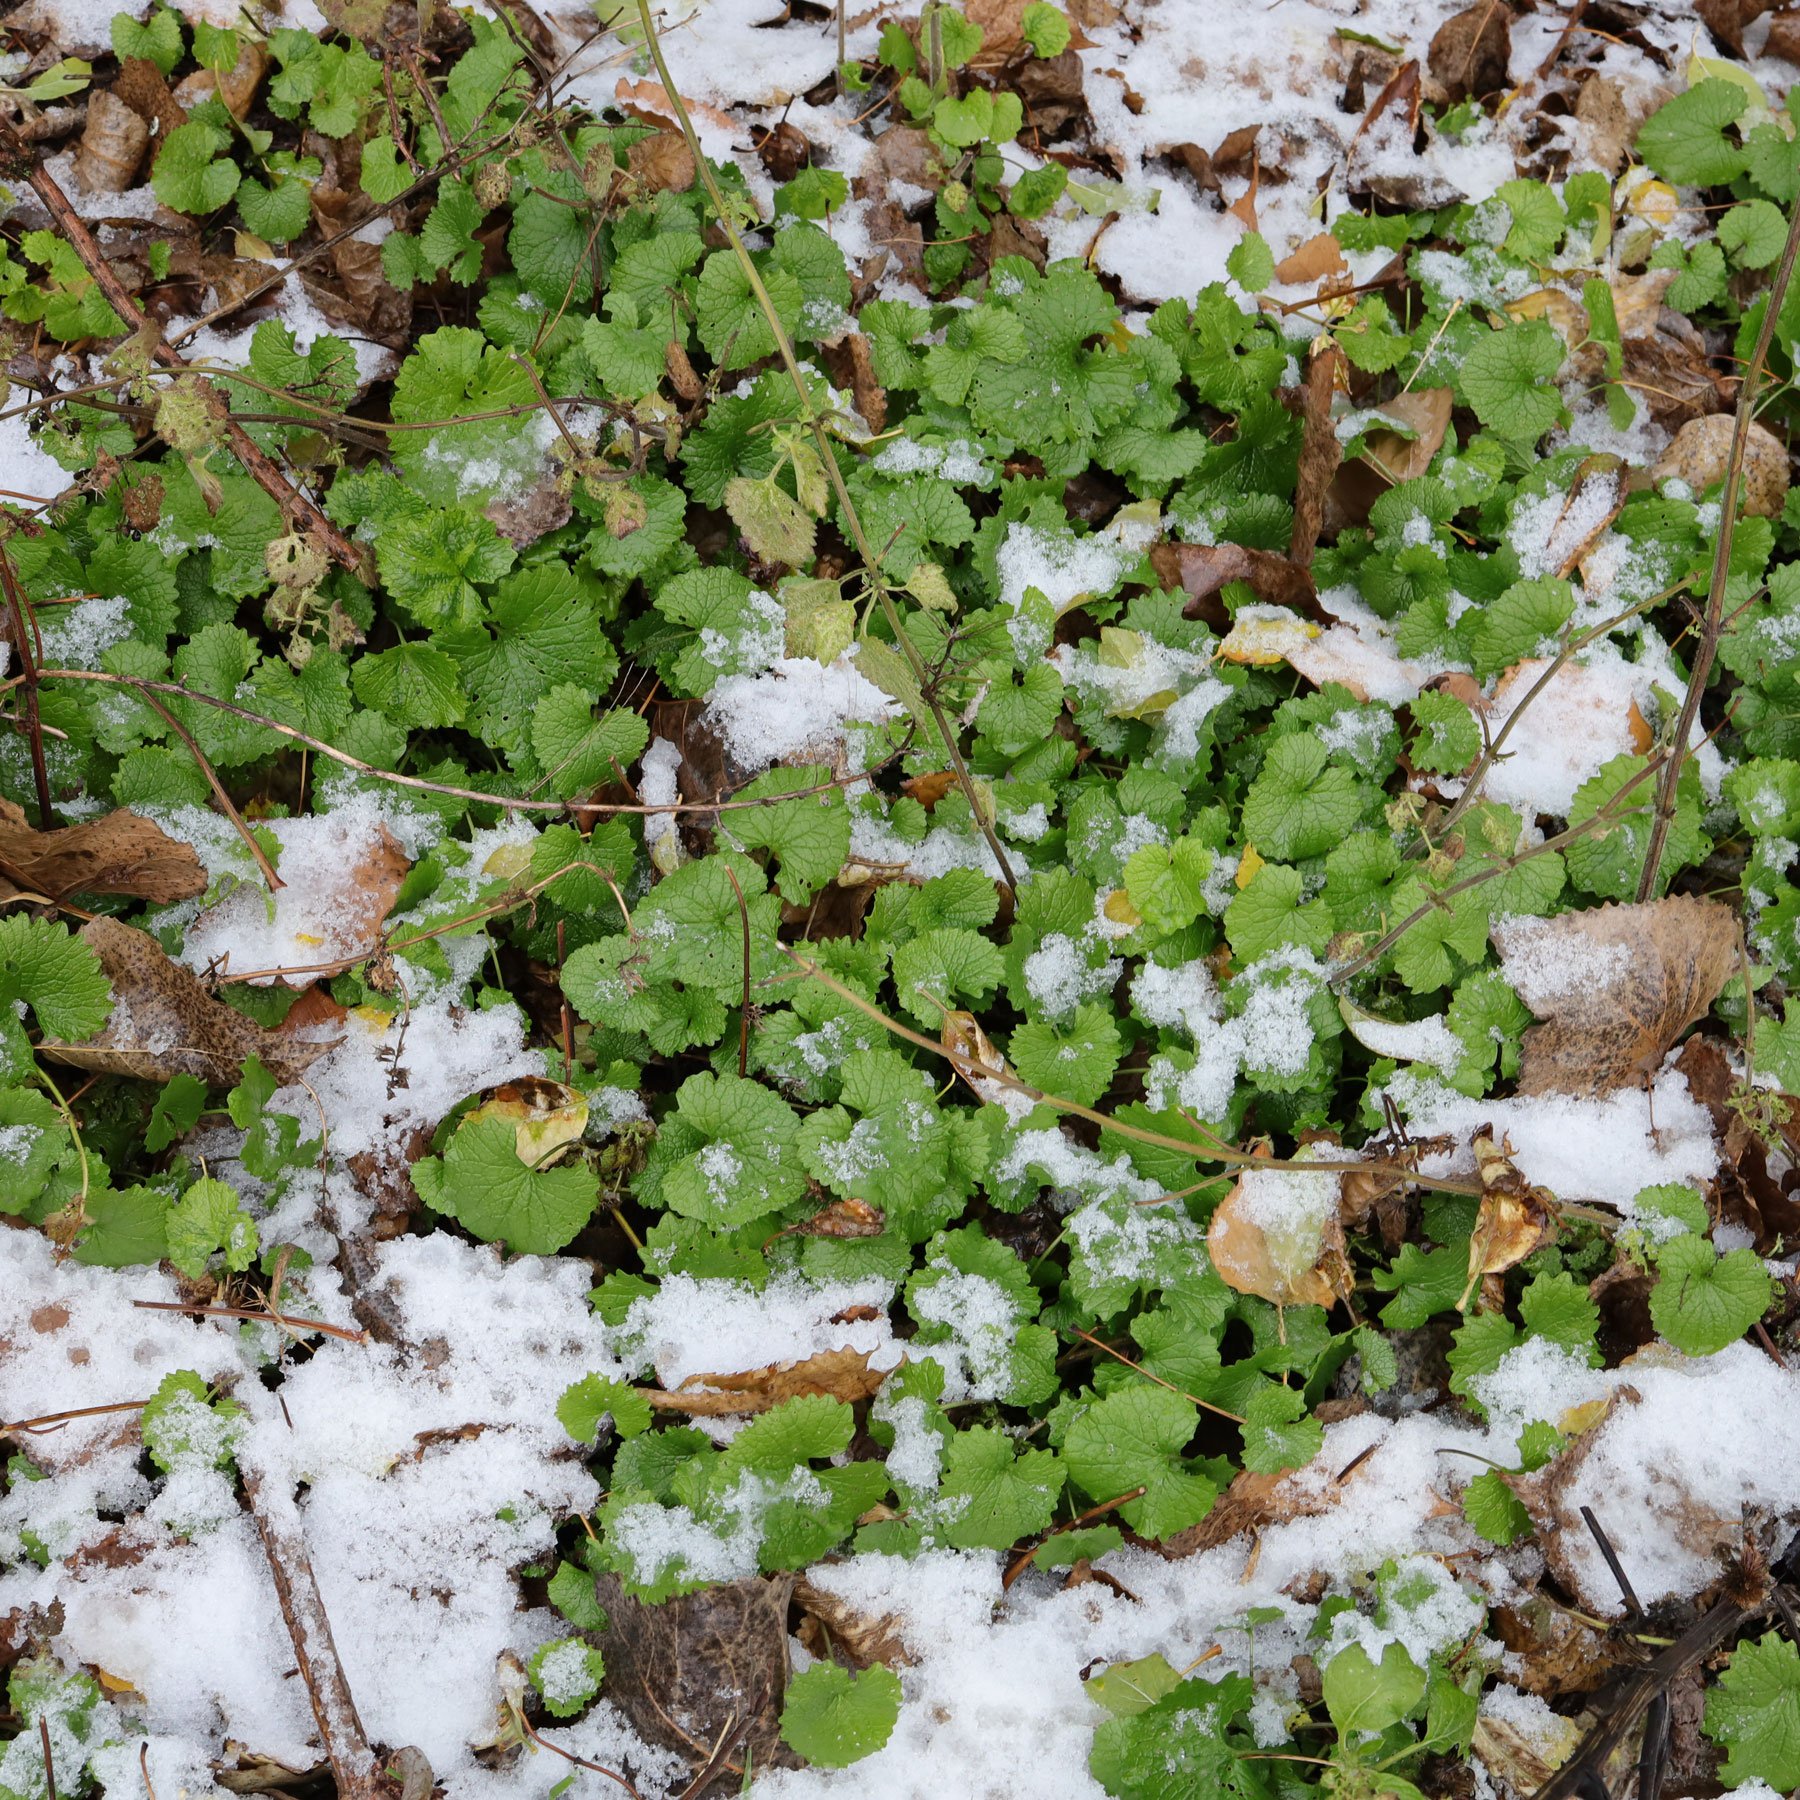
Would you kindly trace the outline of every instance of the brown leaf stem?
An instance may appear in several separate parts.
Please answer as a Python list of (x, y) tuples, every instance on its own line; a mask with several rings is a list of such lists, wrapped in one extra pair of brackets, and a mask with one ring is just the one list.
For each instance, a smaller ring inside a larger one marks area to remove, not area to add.
[(1733, 432), (1730, 442), (1718, 530), (1702, 626), (1670, 750), (1659, 780), (1654, 814), (1636, 894), (1639, 903), (1652, 897), (1677, 806), (1679, 779), (1722, 634), (1724, 606), (1747, 441), (1754, 414), (1756, 393), (1800, 248), (1800, 203), (1795, 204), (1781, 258), (1768, 294), (1752, 355), (1741, 380)]

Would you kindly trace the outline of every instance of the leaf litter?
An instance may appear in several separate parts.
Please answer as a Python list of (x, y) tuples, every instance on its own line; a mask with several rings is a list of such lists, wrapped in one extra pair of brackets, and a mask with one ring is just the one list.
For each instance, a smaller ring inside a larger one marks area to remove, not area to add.
[[(1781, 252), (1787, 33), (1751, 7), (1616, 9), (1282, 7), (1257, 32), (1206, 8), (1006, 5), (845, 20), (845, 73), (830, 20), (717, 0), (652, 46), (620, 8), (429, 25), (335, 4), (268, 16), (269, 46), (204, 5), (124, 15), (83, 3), (15, 13), (8, 128), (56, 153), (6, 248), (7, 378), (26, 394), (115, 379), (120, 412), (67, 403), (49, 453), (13, 411), (0, 424), (25, 599), (5, 624), (18, 710), (0, 769), (7, 1066), (0, 1412), (16, 1451), (0, 1501), (0, 1650), (13, 1700), (0, 1792), (290, 1790), (322, 1771), (350, 1794), (728, 1791), (1115, 1795), (1274, 1791), (1265, 1759), (1328, 1746), (1340, 1785), (1376, 1792), (1362, 1720), (1432, 1796), (1574, 1781), (1643, 1607), (1675, 1633), (1728, 1602), (1750, 1632), (1799, 1512), (1785, 1206), (1794, 1192), (1791, 858), (1799, 815), (1782, 566), (1757, 590), (1789, 484), (1781, 436), (1749, 430), (1725, 707), (1694, 720), (1671, 822), (1680, 891), (1633, 903), (1631, 788), (1667, 758), (1688, 655), (1628, 613), (1707, 560), (1745, 355), (1734, 311)], [(844, 599), (857, 525), (765, 361), (779, 349), (701, 199), (678, 93), (752, 246), (847, 458), (877, 559), (916, 602), (913, 662)], [(1747, 1639), (1678, 1748), (1693, 1793), (1800, 1783), (1764, 1720), (1800, 1687)], [(570, 102), (514, 189), (426, 163), (529, 90)], [(217, 373), (240, 428), (179, 368), (157, 401), (78, 249), (84, 220), (165, 343)], [(598, 736), (610, 746), (570, 824), (511, 823)], [(414, 292), (470, 297), (426, 382)], [(1412, 911), (1418, 927), (1341, 1012), (1330, 989)], [(776, 920), (837, 983), (780, 986)], [(635, 222), (598, 253), (581, 214), (604, 196)], [(61, 57), (101, 70), (79, 116), (61, 109)], [(659, 684), (685, 712), (674, 739), (636, 728)], [(1180, 371), (1194, 410), (1124, 418)], [(1243, 779), (1190, 810), (1217, 742)], [(174, 736), (130, 713), (174, 675)], [(1336, 1108), (1338, 1019), (1367, 1054)], [(557, 1423), (573, 1390), (600, 1396), (587, 1439)], [(29, 1086), (33, 1047), (90, 1084)], [(1741, 182), (1714, 238), (1693, 195)], [(1032, 392), (1028, 344), (1079, 400)], [(979, 756), (941, 742), (940, 689)], [(415, 809), (364, 772), (411, 768)], [(411, 544), (405, 514), (456, 523)]]

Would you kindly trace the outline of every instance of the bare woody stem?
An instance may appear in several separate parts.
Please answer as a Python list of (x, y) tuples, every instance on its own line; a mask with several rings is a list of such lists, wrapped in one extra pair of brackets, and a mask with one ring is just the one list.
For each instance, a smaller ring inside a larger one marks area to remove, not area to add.
[(246, 1499), (265, 1551), (282, 1616), (287, 1627), (340, 1800), (385, 1800), (385, 1788), (341, 1664), (291, 1499), (275, 1500), (262, 1473), (246, 1471), (242, 1480)]
[(935, 692), (933, 680), (919, 651), (905, 631), (888, 582), (857, 513), (790, 340), (759, 272), (735, 225), (666, 60), (648, 0), (637, 0), (638, 14), (662, 85), (746, 282), (767, 322), (779, 355), (798, 396), (802, 413), (813, 435), (842, 517), (899, 650), (907, 661), (944, 744), (954, 774), (1010, 894), (1016, 895), (1017, 885), (1014, 873), (979, 797), (949, 721)]
[(1635, 895), (1640, 903), (1652, 897), (1677, 807), (1679, 780), (1722, 634), (1724, 607), (1747, 441), (1754, 415), (1756, 394), (1800, 248), (1800, 205), (1797, 201), (1748, 367), (1743, 374), (1729, 450), (1718, 530), (1702, 627), (1668, 759), (1663, 764), (1645, 858)]

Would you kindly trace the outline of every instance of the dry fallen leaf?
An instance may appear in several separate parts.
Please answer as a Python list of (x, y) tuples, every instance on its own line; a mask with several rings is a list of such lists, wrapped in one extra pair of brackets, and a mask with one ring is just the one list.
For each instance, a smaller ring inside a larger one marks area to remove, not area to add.
[(787, 1228), (776, 1236), (808, 1236), (836, 1240), (851, 1240), (881, 1235), (885, 1228), (885, 1216), (882, 1210), (861, 1199), (849, 1198), (834, 1201), (809, 1218)]
[(151, 820), (124, 809), (66, 828), (42, 831), (29, 825), (21, 808), (0, 798), (0, 896), (9, 884), (16, 890), (54, 900), (82, 893), (130, 896), (161, 904), (193, 897), (207, 888), (207, 874), (192, 846), (169, 837)]
[(292, 1082), (332, 1046), (332, 1042), (300, 1042), (265, 1029), (211, 996), (191, 970), (171, 960), (152, 935), (102, 916), (87, 922), (79, 935), (97, 955), (114, 993), (114, 1008), (105, 1030), (81, 1045), (46, 1038), (38, 1047), (54, 1060), (94, 1072), (165, 1082), (182, 1072), (216, 1086), (231, 1086), (240, 1078), (244, 1061), (253, 1054), (283, 1083)]
[(1236, 1291), (1254, 1294), (1279, 1306), (1317, 1305), (1329, 1308), (1349, 1289), (1350, 1275), (1339, 1208), (1343, 1172), (1328, 1165), (1315, 1170), (1246, 1170), (1213, 1214), (1206, 1247), (1219, 1276)]
[[(802, 1615), (799, 1636), (817, 1656), (840, 1654), (859, 1670), (880, 1663), (892, 1667), (913, 1662), (904, 1644), (905, 1612), (899, 1608), (889, 1611), (863, 1611), (852, 1601), (803, 1577), (796, 1582), (793, 1598)], [(819, 1638), (817, 1646), (808, 1640)]]
[[(1732, 413), (1716, 413), (1686, 422), (1651, 468), (1654, 482), (1681, 479), (1697, 496), (1724, 479), (1735, 425)], [(1764, 426), (1752, 422), (1745, 441), (1742, 468), (1742, 507), (1750, 515), (1779, 518), (1791, 482), (1786, 445)]]
[(1518, 1092), (1523, 1095), (1557, 1092), (1594, 1097), (1645, 1080), (1657, 1070), (1680, 1032), (1706, 1012), (1737, 965), (1738, 922), (1729, 907), (1682, 895), (1644, 904), (1616, 905), (1544, 919), (1512, 918), (1493, 930), (1505, 977), (1541, 1022), (1524, 1034)]
[(1294, 516), (1289, 549), (1290, 561), (1302, 569), (1310, 567), (1325, 515), (1329, 488), (1343, 456), (1332, 418), (1332, 397), (1346, 379), (1347, 360), (1325, 335), (1315, 340), (1301, 389), (1303, 433), (1295, 491)]
[(1300, 285), (1347, 276), (1348, 270), (1338, 239), (1331, 232), (1321, 232), (1303, 242), (1275, 267), (1275, 279), (1283, 284)]
[(656, 1409), (702, 1417), (749, 1415), (763, 1412), (801, 1395), (824, 1395), (853, 1404), (875, 1394), (892, 1370), (870, 1368), (869, 1353), (846, 1349), (824, 1351), (798, 1362), (781, 1363), (743, 1372), (692, 1375), (674, 1392), (643, 1387), (638, 1390)]
[(1324, 621), (1310, 572), (1279, 553), (1232, 544), (1214, 545), (1159, 543), (1150, 550), (1151, 563), (1165, 590), (1182, 589), (1188, 597), (1183, 616), (1200, 619), (1220, 630), (1230, 623), (1218, 593), (1230, 581), (1246, 582), (1260, 601), (1292, 608), (1317, 621)]

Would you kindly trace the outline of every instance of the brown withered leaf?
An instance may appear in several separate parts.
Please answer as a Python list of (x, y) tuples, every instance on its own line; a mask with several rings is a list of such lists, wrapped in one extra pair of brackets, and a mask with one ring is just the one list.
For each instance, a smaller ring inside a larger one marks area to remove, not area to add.
[(1343, 380), (1346, 363), (1342, 352), (1324, 335), (1314, 340), (1301, 390), (1302, 442), (1299, 458), (1289, 559), (1298, 569), (1309, 569), (1324, 518), (1329, 487), (1343, 457), (1332, 416), (1332, 397)]
[(74, 156), (74, 171), (79, 185), (90, 193), (119, 194), (132, 187), (150, 137), (148, 124), (138, 113), (107, 89), (100, 89), (89, 100), (85, 130)]
[(470, 1119), (498, 1119), (514, 1126), (516, 1150), (521, 1162), (533, 1167), (543, 1167), (568, 1145), (580, 1143), (589, 1117), (589, 1103), (579, 1091), (551, 1078), (527, 1075), (485, 1091), (478, 1106), (468, 1115)]
[(876, 1393), (891, 1371), (870, 1368), (869, 1353), (846, 1349), (823, 1351), (799, 1362), (773, 1364), (745, 1372), (692, 1375), (674, 1392), (643, 1387), (638, 1390), (656, 1409), (699, 1417), (737, 1416), (763, 1413), (799, 1395), (824, 1395), (853, 1404)]
[(995, 1075), (1003, 1076), (1009, 1073), (1003, 1057), (989, 1039), (972, 1013), (962, 1010), (946, 1009), (940, 1036), (944, 1048), (963, 1061), (955, 1065), (958, 1074), (982, 1099), (991, 1099), (992, 1095), (982, 1088), (983, 1077), (971, 1074), (965, 1064), (972, 1064)]
[[(910, 1664), (913, 1660), (904, 1643), (905, 1614), (899, 1610), (867, 1612), (832, 1590), (817, 1585), (802, 1576), (796, 1583), (792, 1600), (802, 1615), (799, 1637), (815, 1655), (840, 1654), (859, 1670), (879, 1663), (892, 1667)], [(818, 1638), (816, 1647), (809, 1639)]]
[(1512, 15), (1506, 0), (1477, 0), (1475, 4), (1445, 20), (1431, 40), (1427, 54), (1427, 68), (1451, 101), (1494, 93), (1507, 85)]
[(1417, 390), (1380, 403), (1378, 410), (1416, 434), (1409, 437), (1401, 431), (1376, 428), (1365, 433), (1363, 454), (1340, 466), (1331, 488), (1326, 530), (1335, 531), (1365, 523), (1374, 503), (1388, 487), (1424, 474), (1444, 441), (1453, 408), (1453, 390), (1441, 387)]
[(1280, 1306), (1317, 1305), (1329, 1308), (1350, 1291), (1351, 1280), (1340, 1210), (1342, 1173), (1324, 1164), (1316, 1171), (1246, 1169), (1215, 1211), (1208, 1231), (1207, 1250), (1219, 1275), (1235, 1291), (1251, 1293)]
[(1204, 621), (1217, 629), (1227, 629), (1230, 620), (1218, 593), (1228, 582), (1245, 581), (1260, 601), (1292, 608), (1317, 622), (1326, 623), (1310, 572), (1280, 553), (1231, 544), (1205, 545), (1166, 542), (1154, 545), (1149, 553), (1153, 568), (1166, 591), (1180, 588), (1188, 597), (1183, 616)]
[(1745, 55), (1744, 33), (1747, 26), (1771, 9), (1771, 0), (1694, 0), (1694, 9), (1704, 21), (1714, 36), (1730, 55), (1741, 58)]
[(1737, 965), (1739, 923), (1729, 907), (1682, 895), (1642, 904), (1613, 905), (1545, 920), (1514, 917), (1493, 930), (1505, 977), (1541, 1022), (1524, 1034), (1518, 1092), (1523, 1095), (1557, 1092), (1594, 1097), (1650, 1078), (1682, 1031), (1708, 1010)]
[(809, 1218), (789, 1227), (777, 1236), (800, 1235), (836, 1240), (851, 1240), (881, 1235), (885, 1228), (885, 1216), (882, 1210), (861, 1199), (849, 1198), (834, 1201)]
[(51, 900), (82, 893), (129, 896), (163, 904), (203, 894), (208, 878), (192, 846), (169, 837), (152, 820), (124, 809), (66, 828), (42, 831), (28, 824), (23, 810), (0, 798), (0, 882)]
[(646, 1740), (704, 1764), (716, 1742), (748, 1717), (754, 1722), (730, 1759), (734, 1768), (794, 1767), (796, 1760), (780, 1738), (778, 1726), (789, 1670), (787, 1615), (795, 1577), (784, 1575), (720, 1583), (652, 1606), (628, 1594), (616, 1576), (605, 1572), (595, 1578), (596, 1597), (608, 1620), (604, 1629), (588, 1635), (605, 1658), (608, 1696)]
[(1281, 283), (1297, 285), (1344, 277), (1349, 273), (1338, 239), (1331, 232), (1320, 232), (1304, 242), (1275, 266), (1275, 279)]
[[(1596, 1513), (1616, 1544), (1620, 1541), (1622, 1507), (1614, 1491), (1619, 1478), (1613, 1459), (1600, 1455), (1598, 1469), (1591, 1473), (1586, 1465), (1609, 1443), (1625, 1442), (1626, 1467), (1637, 1467), (1640, 1459), (1630, 1446), (1635, 1410), (1644, 1403), (1638, 1388), (1624, 1384), (1612, 1392), (1591, 1422), (1583, 1420), (1571, 1444), (1536, 1473), (1502, 1477), (1531, 1516), (1549, 1571), (1580, 1608), (1603, 1617), (1618, 1618), (1624, 1604), (1620, 1591), (1581, 1513), (1584, 1505)], [(1709, 1478), (1675, 1465), (1657, 1470), (1655, 1481), (1643, 1480), (1646, 1502), (1634, 1494), (1630, 1500), (1632, 1529), (1654, 1534), (1645, 1540), (1679, 1544), (1684, 1553), (1717, 1560), (1722, 1576), (1728, 1559), (1744, 1542), (1744, 1519), (1737, 1503), (1718, 1511), (1701, 1493)], [(1648, 1516), (1639, 1520), (1639, 1507), (1647, 1502)], [(1659, 1596), (1647, 1592), (1641, 1597), (1650, 1604)]]
[(1470, 1294), (1482, 1277), (1507, 1271), (1553, 1238), (1559, 1215), (1553, 1195), (1527, 1182), (1512, 1161), (1507, 1149), (1485, 1132), (1476, 1136), (1472, 1145), (1483, 1192), (1469, 1246), (1467, 1284), (1458, 1306), (1466, 1306)]
[(302, 1043), (265, 1029), (211, 996), (191, 970), (172, 961), (150, 934), (102, 916), (87, 922), (79, 935), (97, 955), (114, 993), (114, 1010), (103, 1032), (81, 1045), (46, 1038), (39, 1048), (52, 1059), (89, 1071), (163, 1082), (182, 1072), (219, 1087), (236, 1084), (246, 1058), (255, 1054), (282, 1083), (293, 1081), (333, 1045), (329, 1042)]
[(902, 791), (929, 811), (947, 794), (957, 787), (957, 777), (952, 769), (944, 769), (906, 778), (901, 783)]

